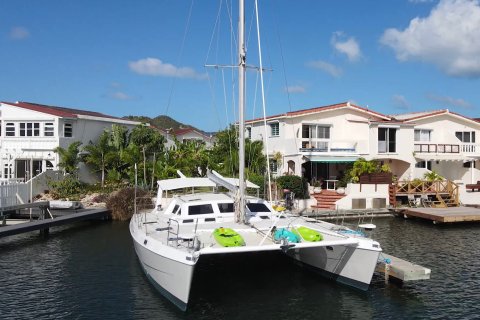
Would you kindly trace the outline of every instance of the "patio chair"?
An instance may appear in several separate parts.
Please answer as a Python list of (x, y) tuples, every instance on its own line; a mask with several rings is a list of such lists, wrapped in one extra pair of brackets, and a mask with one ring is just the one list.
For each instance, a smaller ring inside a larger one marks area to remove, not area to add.
[(408, 203), (409, 207), (415, 208), (417, 207), (417, 203), (414, 195), (410, 195), (410, 194), (406, 197), (408, 197)]
[(428, 197), (428, 195), (421, 195), (421, 202), (423, 206), (423, 207), (427, 208), (428, 207), (432, 207), (432, 202)]

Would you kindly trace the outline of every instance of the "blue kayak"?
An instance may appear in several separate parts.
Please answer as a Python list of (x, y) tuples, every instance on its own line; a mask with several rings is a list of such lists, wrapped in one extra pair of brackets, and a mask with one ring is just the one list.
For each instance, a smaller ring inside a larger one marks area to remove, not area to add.
[(284, 228), (279, 228), (281, 229), (277, 229), (274, 233), (274, 240), (276, 241), (280, 241), (283, 239), (285, 239), (289, 241), (287, 242), (294, 243), (298, 243), (300, 242), (300, 238), (294, 233)]

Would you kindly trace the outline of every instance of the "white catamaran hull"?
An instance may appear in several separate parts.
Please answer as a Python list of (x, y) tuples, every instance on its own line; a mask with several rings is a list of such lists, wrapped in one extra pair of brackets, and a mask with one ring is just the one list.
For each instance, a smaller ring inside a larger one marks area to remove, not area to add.
[(326, 277), (337, 281), (346, 285), (361, 289), (362, 290), (367, 290), (371, 281), (378, 258), (380, 250), (376, 249), (367, 249), (351, 245), (341, 246), (333, 246), (299, 249), (290, 250), (287, 254), (297, 261), (311, 268)]
[(195, 264), (186, 260), (184, 264), (178, 260), (174, 259), (158, 254), (148, 247), (148, 240), (146, 245), (136, 237), (132, 233), (135, 250), (141, 265), (147, 277), (159, 292), (185, 312), (188, 303), (190, 290)]

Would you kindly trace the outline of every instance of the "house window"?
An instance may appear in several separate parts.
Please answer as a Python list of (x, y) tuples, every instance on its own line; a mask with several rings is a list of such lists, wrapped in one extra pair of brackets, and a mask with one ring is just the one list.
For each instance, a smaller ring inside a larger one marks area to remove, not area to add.
[(25, 123), (19, 123), (19, 129), (20, 136), (30, 136), (28, 137), (35, 136), (39, 136), (40, 134), (40, 123), (37, 123), (27, 122)]
[(64, 126), (64, 137), (73, 137), (73, 127), (72, 123), (65, 123)]
[(270, 159), (270, 169), (271, 173), (277, 173), (278, 169), (278, 164), (277, 160), (273, 159)]
[(251, 127), (246, 127), (246, 138), (251, 139)]
[(13, 123), (6, 123), (5, 134), (7, 136), (15, 136), (15, 124)]
[(395, 128), (378, 128), (378, 153), (392, 153), (396, 152), (396, 133), (397, 129)]
[[(467, 161), (469, 162), (464, 162), (463, 165), (464, 168), (471, 168), (472, 166), (472, 161)], [(477, 162), (473, 161), (473, 168), (476, 168), (476, 163)]]
[(319, 151), (328, 151), (328, 141), (325, 141), (330, 139), (330, 126), (326, 125), (314, 125), (302, 124), (302, 148), (310, 148), (319, 149)]
[(420, 161), (415, 164), (416, 169), (417, 168), (425, 168), (429, 170), (432, 170), (432, 161)]
[(54, 136), (54, 124), (52, 123), (45, 123), (44, 126), (44, 136)]
[(1, 126), (2, 122), (0, 119), (0, 136), (2, 136), (2, 124)]
[(455, 136), (462, 142), (467, 143), (475, 143), (475, 131), (467, 131), (465, 132), (455, 132)]
[(274, 137), (278, 137), (279, 135), (279, 124), (277, 121), (276, 123), (272, 123), (270, 124), (271, 132), (271, 136)]
[(431, 130), (419, 129), (415, 129), (414, 132), (414, 141), (431, 141)]

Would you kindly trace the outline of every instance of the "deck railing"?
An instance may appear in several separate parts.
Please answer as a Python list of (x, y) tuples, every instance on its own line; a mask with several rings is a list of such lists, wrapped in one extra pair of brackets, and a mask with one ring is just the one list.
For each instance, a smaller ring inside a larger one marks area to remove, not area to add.
[(446, 207), (449, 206), (458, 206), (460, 202), (459, 199), (459, 186), (452, 181), (448, 180), (426, 181), (419, 181), (400, 181), (393, 185), (390, 192), (393, 192), (393, 196), (400, 195), (435, 195), (438, 206)]

